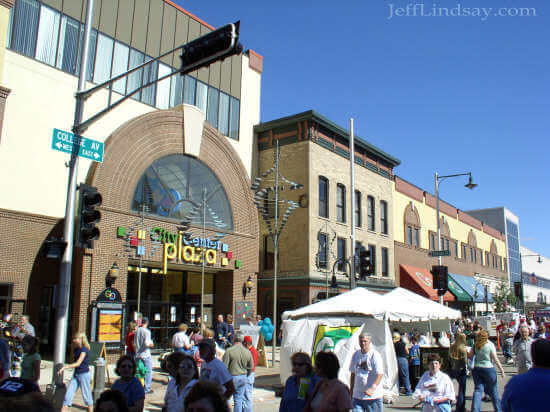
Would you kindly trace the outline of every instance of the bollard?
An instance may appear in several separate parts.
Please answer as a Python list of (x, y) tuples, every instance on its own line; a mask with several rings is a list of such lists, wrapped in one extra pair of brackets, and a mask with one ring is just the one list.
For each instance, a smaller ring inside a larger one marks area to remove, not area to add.
[(46, 391), (46, 395), (51, 401), (54, 406), (55, 410), (61, 410), (66, 391), (66, 386), (63, 381), (63, 373), (58, 375), (58, 372), (63, 365), (64, 364), (55, 364), (53, 369), (52, 384), (47, 385)]
[(101, 394), (105, 389), (105, 370), (106, 364), (105, 359), (99, 357), (94, 362), (94, 381), (93, 398), (95, 403)]

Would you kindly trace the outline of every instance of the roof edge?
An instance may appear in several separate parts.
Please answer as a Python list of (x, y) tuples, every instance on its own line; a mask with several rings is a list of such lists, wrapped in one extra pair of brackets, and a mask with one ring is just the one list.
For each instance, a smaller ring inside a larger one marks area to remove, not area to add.
[(166, 3), (171, 5), (177, 9), (190, 17), (200, 23), (208, 27), (212, 30), (216, 30), (217, 29), (213, 26), (207, 23), (203, 20), (194, 15), (186, 10), (181, 6), (175, 3), (174, 1), (170, 0), (162, 0)]

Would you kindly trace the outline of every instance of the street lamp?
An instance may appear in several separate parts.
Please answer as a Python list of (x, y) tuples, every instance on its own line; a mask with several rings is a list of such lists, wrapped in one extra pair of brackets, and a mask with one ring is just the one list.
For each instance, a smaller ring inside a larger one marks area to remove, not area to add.
[[(435, 184), (436, 205), (437, 221), (437, 227), (438, 243), (437, 248), (440, 249), (441, 247), (441, 237), (440, 218), (439, 195), (439, 181), (449, 178), (463, 176), (469, 176), (468, 183), (464, 186), (471, 190), (475, 188), (478, 184), (473, 183), (471, 172), (441, 176), (436, 172), (434, 176)], [(438, 263), (441, 267), (442, 263), (442, 257), (440, 254), (438, 257)], [(443, 295), (439, 295), (439, 303), (443, 305)]]
[(537, 257), (537, 263), (541, 264), (543, 262), (542, 258), (540, 254), (521, 254), (520, 252), (520, 274), (521, 294), (520, 298), (523, 314), (525, 314), (525, 302), (523, 290), (523, 282), (524, 284), (523, 275), (522, 258), (525, 257)]

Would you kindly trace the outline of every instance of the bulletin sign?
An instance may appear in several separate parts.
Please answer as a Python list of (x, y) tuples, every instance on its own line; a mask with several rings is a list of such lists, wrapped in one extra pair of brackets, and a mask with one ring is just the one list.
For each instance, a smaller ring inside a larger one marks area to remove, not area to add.
[(235, 302), (235, 325), (237, 328), (242, 324), (248, 324), (247, 318), (253, 318), (254, 312), (253, 304), (250, 302)]
[(122, 309), (100, 309), (98, 315), (98, 330), (97, 341), (106, 343), (115, 342), (120, 342), (122, 335), (123, 312)]

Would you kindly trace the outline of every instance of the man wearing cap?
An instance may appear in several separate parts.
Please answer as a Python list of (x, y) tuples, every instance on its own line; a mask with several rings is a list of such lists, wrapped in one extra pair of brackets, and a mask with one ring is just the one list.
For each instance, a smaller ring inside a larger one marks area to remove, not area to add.
[(239, 331), (235, 334), (233, 346), (229, 347), (224, 354), (223, 361), (232, 377), (235, 388), (235, 392), (233, 396), (234, 400), (234, 411), (242, 412), (241, 411), (251, 412), (252, 408), (245, 399), (246, 388), (249, 381), (249, 376), (253, 370), (254, 364), (251, 352), (246, 348), (242, 344), (244, 337), (243, 332)]
[[(255, 370), (258, 363), (258, 353), (253, 344), (251, 336), (246, 335), (243, 340), (243, 344), (251, 353), (253, 360), (253, 367), (252, 371), (248, 377), (248, 382), (246, 388), (245, 396), (245, 410), (252, 410), (252, 401), (253, 387), (255, 380)], [(249, 406), (250, 409), (246, 409)]]
[(144, 381), (144, 389), (146, 394), (154, 392), (151, 388), (152, 378), (152, 359), (150, 350), (154, 345), (151, 336), (151, 331), (148, 329), (149, 321), (147, 317), (143, 317), (141, 320), (141, 325), (135, 333), (136, 360), (141, 359), (147, 371)]
[(232, 376), (223, 362), (215, 356), (216, 352), (216, 344), (213, 339), (204, 339), (199, 342), (199, 350), (200, 356), (203, 360), (200, 371), (200, 380), (204, 380), (214, 382), (221, 386), (224, 390), (223, 396), (228, 400), (235, 392), (235, 386), (233, 382)]

